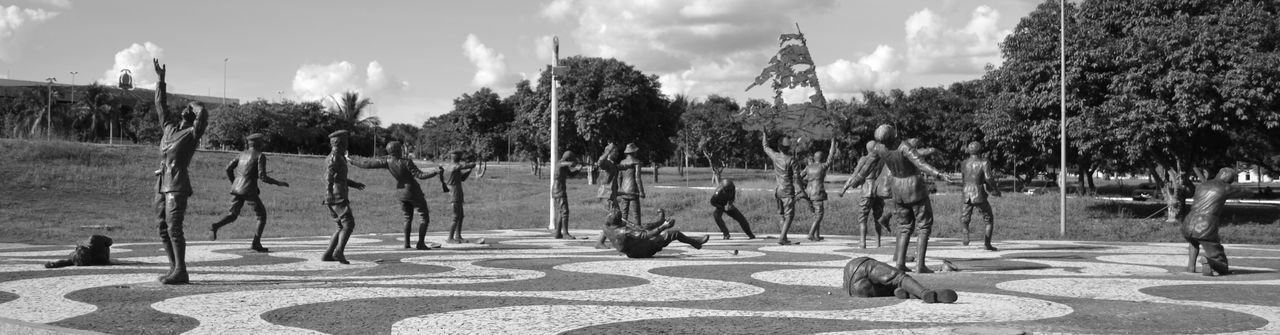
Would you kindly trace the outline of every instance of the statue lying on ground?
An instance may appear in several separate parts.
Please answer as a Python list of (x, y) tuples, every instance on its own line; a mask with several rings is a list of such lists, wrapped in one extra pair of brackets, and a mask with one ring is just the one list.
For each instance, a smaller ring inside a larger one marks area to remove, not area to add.
[(895, 296), (900, 299), (908, 299), (917, 298), (927, 303), (954, 303), (958, 298), (957, 293), (950, 289), (931, 290), (926, 288), (916, 280), (894, 266), (866, 257), (858, 257), (847, 263), (843, 272), (843, 287), (848, 296), (867, 297), (876, 297)]
[(674, 241), (679, 241), (690, 245), (699, 250), (710, 238), (705, 235), (699, 238), (693, 238), (682, 234), (679, 230), (671, 229), (674, 225), (674, 220), (665, 220), (665, 212), (659, 210), (660, 220), (648, 224), (636, 225), (622, 219), (622, 213), (617, 210), (611, 210), (607, 217), (605, 232), (615, 249), (631, 258), (649, 258)]
[(88, 266), (111, 265), (110, 256), (110, 247), (113, 243), (112, 239), (108, 237), (100, 235), (92, 235), (85, 241), (77, 245), (74, 251), (70, 254), (68, 259), (59, 260), (47, 263), (43, 266), (47, 268), (59, 268), (69, 266)]

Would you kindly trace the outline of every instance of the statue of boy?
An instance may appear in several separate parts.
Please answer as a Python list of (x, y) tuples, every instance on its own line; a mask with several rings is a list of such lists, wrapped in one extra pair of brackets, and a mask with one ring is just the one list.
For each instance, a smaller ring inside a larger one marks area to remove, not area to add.
[(185, 259), (185, 251), (186, 243), (183, 231), (183, 225), (188, 199), (192, 195), (192, 190), (188, 168), (207, 126), (208, 113), (201, 102), (192, 102), (182, 111), (180, 121), (169, 115), (167, 108), (167, 84), (165, 80), (166, 66), (160, 64), (157, 59), (153, 59), (154, 68), (159, 80), (155, 93), (155, 109), (159, 122), (162, 126), (162, 138), (159, 145), (161, 157), (160, 162), (161, 167), (157, 172), (157, 195), (154, 201), (160, 235), (167, 256), (171, 265), (169, 272), (157, 279), (164, 284), (185, 284), (189, 282)]
[(985, 225), (984, 246), (986, 250), (994, 251), (999, 250), (990, 243), (994, 231), (992, 210), (988, 199), (988, 195), (999, 197), (1001, 194), (995, 182), (990, 163), (985, 157), (981, 156), (983, 149), (981, 142), (973, 141), (966, 146), (966, 151), (971, 156), (963, 162), (961, 167), (962, 177), (964, 184), (964, 204), (961, 216), (961, 222), (964, 232), (963, 245), (969, 245), (970, 222), (973, 210), (976, 206)]
[(414, 178), (426, 180), (435, 177), (443, 173), (443, 167), (438, 167), (430, 172), (422, 172), (411, 159), (405, 157), (402, 142), (392, 141), (386, 145), (387, 156), (370, 160), (351, 160), (351, 164), (360, 168), (369, 169), (387, 169), (396, 182), (396, 196), (400, 202), (404, 221), (403, 233), (404, 237), (404, 248), (410, 248), (410, 243), (414, 210), (422, 218), (419, 226), (416, 250), (429, 250), (430, 248), (424, 241), (430, 220), (428, 209), (424, 194), (419, 183)]
[(361, 183), (348, 179), (348, 169), (346, 156), (349, 132), (345, 130), (340, 130), (329, 134), (331, 151), (326, 160), (327, 170), (325, 175), (327, 195), (324, 203), (328, 208), (338, 227), (337, 231), (332, 235), (329, 245), (322, 257), (321, 261), (336, 261), (342, 264), (351, 264), (345, 257), (345, 247), (354, 229), (355, 223), (348, 196), (348, 187), (364, 190), (365, 185)]
[(637, 155), (639, 148), (633, 143), (629, 143), (623, 153), (627, 156), (618, 164), (619, 176), (619, 188), (617, 194), (621, 208), (625, 220), (636, 222), (641, 222), (641, 207), (640, 200), (646, 197), (640, 171), (642, 162), (638, 159)]
[(558, 211), (554, 236), (557, 239), (576, 239), (569, 233), (568, 226), (569, 209), (567, 195), (567, 179), (570, 174), (576, 174), (580, 169), (574, 161), (574, 154), (570, 151), (565, 151), (563, 154), (556, 172), (556, 178), (552, 194)]
[(755, 236), (751, 230), (750, 226), (742, 213), (733, 205), (736, 197), (736, 190), (734, 182), (730, 179), (725, 178), (715, 190), (710, 200), (710, 204), (715, 208), (713, 214), (714, 222), (723, 234), (723, 239), (730, 239), (730, 234), (723, 219), (723, 215), (727, 214), (736, 221), (738, 222), (743, 232), (747, 235), (748, 239), (755, 239)]
[(461, 182), (465, 182), (477, 165), (475, 162), (463, 162), (464, 151), (459, 150), (455, 150), (451, 152), (453, 166), (445, 170), (449, 173), (446, 176), (447, 184), (452, 194), (451, 201), (451, 205), (454, 216), (447, 241), (450, 243), (467, 243), (468, 241), (462, 237), (462, 225), (464, 217), (464, 193)]
[[(857, 163), (854, 171), (866, 170), (870, 171), (865, 182), (859, 189), (859, 202), (860, 214), (858, 219), (861, 231), (861, 248), (867, 248), (867, 241), (868, 225), (873, 226), (876, 236), (876, 248), (881, 247), (881, 238), (883, 230), (889, 230), (888, 221), (885, 211), (885, 199), (890, 198), (887, 186), (880, 177), (883, 169), (883, 162), (877, 161), (871, 166), (874, 154), (879, 145), (874, 139), (866, 143), (867, 152)], [(839, 194), (840, 198), (849, 190), (856, 176), (851, 176), (842, 188)]]
[[(597, 167), (600, 172), (597, 182), (599, 183), (597, 198), (601, 199), (606, 211), (611, 210), (621, 210), (618, 201), (619, 179), (621, 153), (616, 144), (611, 141), (605, 148), (603, 153), (596, 162)], [(605, 244), (607, 237), (603, 229), (594, 248), (599, 249), (607, 249), (610, 247)]]
[(828, 198), (825, 188), (825, 180), (828, 169), (839, 156), (837, 141), (833, 138), (828, 150), (830, 154), (829, 158), (823, 151), (818, 150), (814, 151), (812, 158), (800, 172), (800, 177), (797, 187), (801, 189), (797, 198), (806, 201), (815, 217), (808, 234), (808, 241), (822, 241), (820, 229), (825, 213), (825, 203)]
[(257, 132), (246, 137), (247, 147), (238, 157), (232, 159), (226, 168), (227, 179), (232, 183), (231, 204), (227, 215), (211, 225), (211, 240), (217, 240), (217, 233), (220, 228), (235, 221), (238, 217), (246, 202), (250, 203), (257, 219), (257, 227), (250, 249), (259, 252), (269, 252), (268, 248), (262, 247), (261, 239), (267, 220), (266, 210), (259, 196), (260, 192), (258, 185), (259, 180), (268, 184), (284, 187), (289, 187), (289, 183), (276, 180), (268, 175), (267, 162), (267, 157), (262, 151), (264, 144), (264, 135)]

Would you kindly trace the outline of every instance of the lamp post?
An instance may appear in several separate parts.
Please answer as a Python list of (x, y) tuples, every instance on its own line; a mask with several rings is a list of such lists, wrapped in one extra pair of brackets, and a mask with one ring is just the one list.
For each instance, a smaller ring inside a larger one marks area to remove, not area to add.
[(1060, 207), (1060, 236), (1065, 236), (1065, 204), (1067, 188), (1066, 187), (1067, 158), (1066, 151), (1066, 129), (1065, 82), (1065, 0), (1060, 0), (1060, 105), (1060, 159), (1059, 178), (1058, 182), (1060, 187), (1059, 203)]
[(556, 68), (558, 67), (559, 55), (558, 50), (559, 48), (558, 37), (553, 36), (553, 62), (550, 75), (551, 81), (551, 123), (550, 164), (549, 168), (550, 176), (550, 188), (552, 193), (549, 193), (549, 220), (548, 229), (556, 229), (555, 215), (556, 216), (554, 191), (559, 160), (558, 141), (558, 120), (557, 101)]
[(48, 90), (46, 122), (46, 139), (51, 141), (51, 115), (53, 94), (52, 87), (53, 83), (56, 82), (56, 78), (50, 77), (51, 78), (46, 78)]
[(75, 97), (76, 89), (75, 84), (76, 86), (76, 75), (79, 73), (76, 71), (75, 71), (70, 72), (70, 73), (72, 77), (71, 85), (72, 83), (71, 92), (71, 99), (74, 104), (75, 101)]
[(230, 58), (224, 58), (224, 83), (222, 101), (222, 105), (226, 105), (227, 85), (227, 66), (229, 59)]

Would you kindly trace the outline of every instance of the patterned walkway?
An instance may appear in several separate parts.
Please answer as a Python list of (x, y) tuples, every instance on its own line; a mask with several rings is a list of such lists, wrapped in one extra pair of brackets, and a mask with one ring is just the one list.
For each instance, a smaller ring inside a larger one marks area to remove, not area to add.
[[(927, 286), (952, 288), (961, 293), (957, 304), (930, 304), (886, 298), (859, 299), (840, 295), (841, 267), (852, 257), (867, 255), (887, 262), (892, 246), (859, 250), (849, 236), (830, 236), (826, 241), (779, 247), (770, 240), (714, 240), (701, 251), (677, 243), (652, 259), (628, 259), (613, 251), (591, 249), (592, 240), (551, 240), (536, 230), (469, 232), (467, 238), (485, 238), (487, 244), (448, 245), (431, 251), (404, 250), (396, 236), (364, 235), (353, 237), (346, 253), (352, 265), (317, 261), (328, 238), (265, 239), (272, 253), (253, 253), (245, 240), (189, 243), (192, 285), (162, 286), (154, 278), (168, 268), (158, 242), (114, 245), (113, 258), (125, 265), (42, 269), (41, 263), (66, 256), (72, 247), (0, 243), (0, 316), (21, 322), (108, 333), (269, 334), (364, 333), (455, 334), (633, 333), (938, 334), (999, 329), (1041, 333), (1086, 334), (1133, 333), (1201, 333), (1280, 334), (1280, 246), (1227, 245), (1227, 251), (1237, 275), (1210, 278), (1184, 272), (1184, 244), (1056, 241), (1003, 241), (997, 253), (939, 238), (932, 244), (928, 264), (937, 271), (947, 259), (961, 270), (914, 276)], [(574, 231), (578, 236), (595, 236), (595, 231)]]

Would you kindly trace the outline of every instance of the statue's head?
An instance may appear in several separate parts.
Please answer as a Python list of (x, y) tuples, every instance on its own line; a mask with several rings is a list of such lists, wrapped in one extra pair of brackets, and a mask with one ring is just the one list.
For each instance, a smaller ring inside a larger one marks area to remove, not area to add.
[(815, 150), (813, 154), (813, 159), (818, 162), (821, 162), (825, 160), (826, 154), (824, 151), (820, 150)]
[(204, 110), (204, 106), (202, 102), (194, 101), (195, 102), (190, 102), (186, 108), (184, 108), (181, 114), (182, 120), (182, 127), (189, 127), (193, 125), (198, 113)]
[(399, 158), (403, 156), (403, 146), (401, 142), (397, 141), (392, 141), (386, 144), (386, 150), (389, 155), (393, 157)]
[(634, 144), (636, 143), (628, 143), (624, 151), (624, 154), (630, 155), (634, 155), (635, 154), (640, 150), (637, 145)]
[(624, 226), (625, 224), (622, 219), (621, 212), (617, 209), (611, 209), (609, 213), (606, 216), (606, 226), (617, 227)]
[(1229, 184), (1235, 182), (1238, 172), (1233, 168), (1225, 167), (1220, 169), (1216, 177), (1216, 179)]
[(265, 136), (259, 133), (254, 133), (246, 136), (246, 142), (248, 147), (253, 150), (258, 151), (262, 150), (265, 144)]
[(572, 151), (566, 150), (562, 155), (561, 161), (572, 161), (574, 157), (574, 153)]
[(875, 131), (875, 140), (886, 145), (885, 146), (893, 149), (898, 143), (898, 135), (895, 127), (887, 124), (881, 124)]
[(725, 187), (733, 187), (734, 185), (734, 183), (732, 179), (724, 178), (723, 180), (722, 178), (721, 184)]
[(606, 146), (605, 150), (608, 155), (607, 159), (615, 162), (621, 159), (621, 152), (618, 147), (618, 146), (615, 142), (611, 142)]
[(983, 144), (978, 141), (972, 141), (966, 146), (965, 150), (967, 154), (973, 155), (977, 155), (983, 152)]
[(869, 155), (873, 154), (876, 149), (877, 149), (878, 143), (877, 141), (873, 140), (867, 142), (865, 146), (867, 155)]
[(330, 134), (329, 137), (332, 151), (336, 154), (343, 154), (346, 152), (348, 139), (349, 135), (349, 131), (345, 130), (339, 130)]
[(462, 162), (464, 155), (464, 151), (460, 150), (454, 150), (450, 152), (452, 161), (454, 163), (458, 163)]

